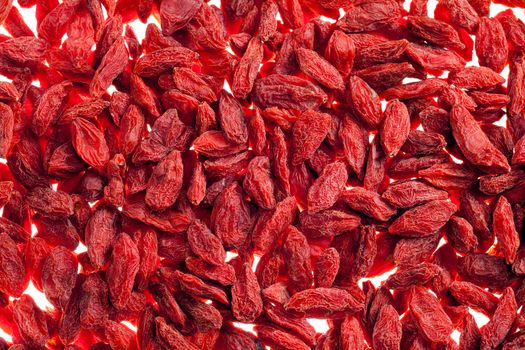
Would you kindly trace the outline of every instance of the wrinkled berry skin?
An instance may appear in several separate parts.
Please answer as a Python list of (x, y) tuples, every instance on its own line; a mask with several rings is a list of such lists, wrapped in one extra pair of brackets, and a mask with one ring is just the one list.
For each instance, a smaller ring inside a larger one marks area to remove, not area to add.
[(42, 275), (43, 289), (47, 299), (56, 306), (62, 309), (66, 307), (71, 295), (73, 289), (76, 283), (76, 274), (78, 267), (77, 260), (73, 253), (61, 246), (58, 246), (50, 252), (42, 267)]
[(14, 241), (5, 233), (0, 233), (0, 239), (2, 242), (2, 248), (0, 251), (0, 260), (2, 263), (0, 269), (0, 290), (4, 293), (15, 296), (20, 296), (25, 289), (27, 284), (27, 274), (22, 255), (19, 251)]
[(107, 280), (112, 302), (117, 308), (123, 308), (127, 303), (130, 297), (136, 275), (138, 271), (140, 259), (138, 250), (132, 239), (126, 234), (121, 234), (114, 244), (110, 266), (107, 273)]

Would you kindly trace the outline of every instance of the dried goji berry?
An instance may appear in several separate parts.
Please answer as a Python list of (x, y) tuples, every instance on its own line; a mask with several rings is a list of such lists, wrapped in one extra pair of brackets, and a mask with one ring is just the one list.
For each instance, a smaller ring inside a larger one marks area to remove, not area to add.
[(335, 30), (328, 41), (324, 55), (327, 60), (337, 69), (343, 78), (344, 78), (352, 71), (356, 50), (353, 39), (348, 35), (339, 30)]
[(49, 335), (49, 331), (45, 313), (36, 305), (34, 301), (29, 295), (25, 294), (19, 300), (15, 301), (13, 309), (13, 316), (14, 322), (22, 339), (28, 346), (37, 347), (44, 347), (48, 341)]
[(344, 32), (366, 32), (380, 29), (389, 25), (398, 20), (401, 16), (401, 9), (397, 2), (388, 0), (384, 2), (379, 1), (359, 2), (354, 6), (350, 7), (344, 17), (341, 18), (338, 25)]
[(471, 225), (468, 221), (463, 218), (456, 216), (452, 216), (449, 221), (447, 227), (447, 237), (451, 245), (457, 250), (462, 253), (469, 253), (475, 251), (478, 245), (478, 240), (474, 233), (473, 229)]
[(72, 126), (72, 143), (79, 156), (88, 164), (92, 166), (99, 171), (103, 171), (110, 157), (109, 149), (102, 132), (92, 123), (82, 118), (78, 118), (73, 121)]
[(319, 256), (316, 264), (316, 268), (314, 273), (316, 281), (316, 287), (322, 287), (327, 288), (331, 287), (336, 277), (339, 270), (339, 266), (340, 262), (339, 254), (335, 248), (331, 247), (323, 250)]
[(267, 217), (261, 216), (265, 220), (259, 220), (255, 226), (252, 233), (252, 239), (256, 249), (264, 253), (272, 246), (282, 233), (282, 232), (287, 226), (293, 222), (297, 212), (297, 202), (295, 197), (288, 197), (278, 203), (273, 211)]
[(73, 253), (61, 246), (57, 246), (51, 251), (42, 266), (42, 280), (43, 290), (46, 295), (46, 298), (54, 305), (61, 309), (65, 309), (70, 298), (71, 294), (76, 282), (78, 266), (77, 260)]
[(232, 311), (235, 318), (242, 322), (252, 322), (259, 317), (263, 310), (260, 286), (255, 275), (251, 269), (247, 264), (243, 264), (232, 287)]
[(441, 46), (456, 50), (461, 50), (465, 49), (465, 44), (460, 39), (458, 32), (450, 25), (437, 19), (424, 16), (408, 16), (408, 28), (411, 32), (425, 40)]
[(380, 103), (380, 100), (376, 93), (363, 80), (356, 76), (351, 76), (349, 79), (348, 96), (348, 100), (351, 104), (356, 114), (366, 126), (375, 129), (380, 125), (382, 118)]
[(320, 84), (331, 89), (340, 90), (344, 90), (344, 84), (343, 79), (337, 69), (318, 54), (315, 51), (304, 48), (298, 48), (296, 51), (296, 56), (301, 70), (307, 75), (313, 79), (317, 80)]
[(263, 45), (261, 41), (258, 37), (253, 37), (249, 42), (245, 52), (242, 58), (237, 66), (234, 74), (232, 90), (235, 96), (244, 99), (249, 95), (253, 88), (254, 83), (258, 73), (259, 67), (263, 58)]
[(463, 281), (453, 281), (450, 287), (450, 292), (455, 299), (460, 303), (466, 305), (486, 314), (492, 314), (496, 309), (498, 303), (498, 299), (490, 293), (486, 291), (482, 288), (472, 283)]
[(448, 78), (448, 83), (453, 84), (458, 88), (473, 89), (479, 89), (491, 87), (495, 86), (504, 82), (506, 80), (491, 69), (486, 67), (467, 67), (463, 69), (451, 73)]
[(426, 291), (421, 287), (415, 287), (411, 290), (410, 301), (410, 309), (418, 328), (427, 339), (433, 342), (443, 343), (446, 342), (452, 332), (453, 328), (452, 322), (439, 303), (436, 297)]
[(288, 274), (291, 280), (293, 288), (298, 290), (302, 290), (310, 288), (313, 282), (313, 279), (311, 273), (312, 268), (310, 254), (310, 248), (305, 236), (296, 228), (293, 226), (288, 226), (288, 228), (284, 230), (285, 240), (283, 247), (283, 251)]
[(458, 210), (454, 203), (444, 200), (435, 200), (414, 208), (410, 209), (404, 213), (397, 219), (393, 222), (389, 228), (389, 233), (410, 237), (420, 237), (430, 235), (434, 233), (446, 224), (451, 216)]
[(336, 288), (314, 288), (305, 290), (295, 293), (285, 305), (286, 310), (296, 313), (305, 317), (340, 318), (344, 318), (346, 314), (352, 314), (361, 310), (363, 305), (345, 290)]
[(479, 59), (480, 65), (485, 66), (496, 72), (501, 72), (506, 64), (508, 57), (508, 45), (505, 37), (505, 33), (503, 27), (497, 19), (493, 18), (482, 17), (479, 21), (479, 24), (476, 35), (476, 53)]
[(322, 210), (331, 208), (335, 203), (343, 191), (348, 178), (348, 175), (345, 164), (341, 162), (334, 162), (326, 166), (312, 185), (308, 191), (308, 209), (309, 213), (316, 213)]
[(24, 264), (23, 257), (16, 244), (6, 233), (1, 233), (0, 238), (2, 242), (2, 248), (0, 251), (0, 259), (1, 263), (0, 274), (0, 290), (7, 294), (15, 296), (20, 296), (27, 286), (28, 278), (26, 267)]
[[(450, 113), (450, 121), (453, 133), (457, 143), (463, 154), (469, 161), (478, 166), (484, 171), (496, 173), (507, 172), (510, 168), (505, 157), (490, 141), (481, 129), (470, 113), (463, 106), (455, 106)], [(472, 142), (473, 138), (477, 141)]]
[(357, 51), (354, 64), (356, 68), (362, 68), (384, 63), (394, 62), (398, 60), (406, 50), (408, 43), (406, 39), (399, 40), (387, 41), (378, 43), (369, 47), (365, 47)]
[(381, 144), (386, 154), (391, 157), (395, 156), (401, 148), (409, 135), (410, 127), (410, 118), (406, 106), (402, 103), (396, 100), (393, 100), (388, 103), (385, 110), (382, 124), (380, 130), (381, 140)]
[(390, 305), (386, 305), (379, 313), (374, 327), (373, 336), (373, 343), (374, 349), (392, 349), (399, 348), (401, 342), (402, 328), (397, 311)]
[(328, 114), (316, 112), (312, 110), (306, 110), (294, 124), (292, 131), (292, 165), (298, 165), (310, 158), (322, 143), (328, 132), (331, 119)]
[(501, 196), (497, 201), (492, 218), (493, 232), (498, 241), (498, 249), (505, 258), (508, 263), (512, 263), (515, 259), (517, 251), (519, 247), (519, 235), (516, 229), (512, 209), (509, 202), (505, 197)]
[(256, 98), (263, 107), (269, 107), (273, 106), (303, 110), (316, 108), (327, 101), (327, 95), (321, 89), (314, 84), (298, 77), (278, 74), (271, 74), (255, 82), (254, 94)]
[(469, 254), (458, 260), (458, 270), (459, 274), (463, 279), (483, 287), (498, 288), (503, 288), (510, 284), (512, 276), (510, 271), (503, 258), (486, 254), (476, 253), (478, 254)]
[(122, 308), (125, 307), (131, 295), (132, 290), (137, 272), (138, 272), (140, 260), (138, 249), (132, 239), (126, 233), (121, 233), (117, 239), (113, 247), (112, 258), (107, 274), (107, 280), (112, 303), (118, 308)]
[(492, 318), (483, 330), (481, 337), (481, 344), (480, 349), (488, 349), (497, 347), (502, 343), (510, 329), (517, 315), (517, 306), (513, 290), (510, 288), (505, 289)]
[(383, 200), (380, 195), (375, 192), (369, 191), (360, 187), (356, 187), (345, 191), (341, 195), (340, 200), (354, 210), (362, 213), (374, 219), (381, 221), (387, 221), (396, 214), (396, 210)]

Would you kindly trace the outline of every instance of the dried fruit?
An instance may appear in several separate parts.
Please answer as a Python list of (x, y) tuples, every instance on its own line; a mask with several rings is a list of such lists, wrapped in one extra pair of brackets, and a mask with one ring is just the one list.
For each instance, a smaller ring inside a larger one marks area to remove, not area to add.
[(432, 78), (412, 83), (397, 85), (392, 87), (382, 92), (381, 96), (387, 100), (398, 99), (402, 101), (410, 99), (420, 98), (429, 96), (436, 95), (444, 88), (448, 86), (444, 81), (439, 79)]
[(19, 251), (14, 241), (5, 233), (0, 233), (0, 239), (2, 242), (0, 253), (1, 268), (0, 269), (0, 291), (9, 295), (20, 296), (25, 289), (28, 281), (27, 274), (22, 255)]
[(407, 180), (403, 181), (392, 182), (384, 191), (381, 197), (392, 206), (396, 208), (409, 208), (435, 200), (443, 200), (448, 198), (448, 194), (446, 191), (440, 190), (423, 182), (416, 180)]
[(325, 210), (314, 214), (307, 211), (301, 212), (299, 217), (300, 227), (299, 227), (304, 234), (311, 238), (328, 237), (339, 235), (345, 232), (351, 231), (359, 226), (360, 222), (360, 217), (352, 213), (338, 210)]
[(124, 325), (113, 321), (108, 321), (105, 326), (105, 334), (112, 349), (137, 349), (137, 346), (134, 332)]
[(82, 286), (82, 295), (80, 301), (80, 320), (82, 327), (90, 329), (96, 329), (104, 326), (109, 316), (109, 293), (107, 283), (97, 274), (92, 274), (87, 277)]
[(365, 349), (365, 338), (359, 322), (356, 317), (352, 316), (345, 318), (341, 324), (341, 328), (339, 341), (340, 343), (341, 349), (348, 350), (352, 349), (361, 350)]
[[(179, 284), (181, 289), (188, 294), (204, 298), (209, 298), (217, 301), (225, 305), (229, 304), (228, 298), (225, 292), (219, 288), (205, 283), (197, 277), (190, 274), (180, 273), (182, 272), (176, 270), (174, 274)], [(160, 274), (163, 275), (162, 270), (159, 270)]]
[(298, 336), (303, 341), (308, 345), (312, 346), (315, 342), (315, 331), (313, 327), (304, 319), (294, 317), (288, 313), (278, 306), (267, 305), (265, 307), (265, 315), (274, 323), (288, 330)]
[(211, 228), (222, 241), (225, 246), (239, 247), (243, 245), (250, 230), (252, 225), (250, 212), (247, 204), (243, 197), (242, 189), (237, 182), (232, 182), (219, 194), (214, 203), (211, 215)]
[(37, 135), (41, 136), (47, 131), (48, 127), (57, 122), (60, 115), (68, 94), (67, 90), (71, 83), (66, 81), (51, 87), (43, 93), (39, 100), (38, 105), (34, 112), (31, 122), (32, 129)]
[(107, 274), (107, 280), (112, 303), (118, 308), (122, 308), (126, 306), (131, 295), (136, 275), (139, 269), (140, 258), (138, 249), (132, 239), (126, 233), (121, 233), (117, 239), (113, 247), (112, 257)]
[(234, 144), (246, 144), (248, 137), (248, 130), (247, 130), (244, 112), (239, 102), (230, 94), (225, 92), (221, 96), (219, 103), (219, 121), (223, 130), (226, 139)]
[(162, 160), (157, 165), (153, 170), (152, 174), (147, 184), (145, 200), (149, 207), (155, 210), (162, 210), (166, 209), (175, 203), (179, 195), (182, 183), (183, 166), (180, 151), (174, 150)]
[(449, 221), (447, 225), (447, 238), (450, 244), (459, 252), (466, 254), (475, 251), (478, 245), (478, 239), (473, 230), (472, 225), (468, 221), (463, 218), (456, 216), (452, 216)]
[(46, 314), (40, 309), (38, 307), (29, 295), (22, 295), (19, 300), (15, 301), (13, 309), (13, 316), (14, 322), (22, 339), (28, 346), (37, 347), (44, 347), (46, 344), (49, 337), (49, 332), (46, 320)]
[(460, 303), (466, 305), (489, 315), (493, 314), (496, 309), (498, 303), (498, 299), (490, 293), (486, 291), (482, 288), (470, 282), (458, 281), (454, 281), (450, 286), (450, 291), (453, 297)]
[(264, 209), (273, 209), (276, 204), (274, 193), (274, 186), (270, 171), (270, 163), (268, 157), (258, 156), (260, 157), (255, 157), (250, 161), (243, 183), (243, 187), (247, 193), (258, 206)]
[(344, 318), (346, 314), (353, 314), (362, 309), (362, 304), (349, 293), (343, 289), (331, 288), (315, 288), (308, 289), (298, 292), (291, 297), (284, 306), (286, 310), (296, 313), (304, 317), (317, 318)]
[(193, 320), (196, 327), (199, 332), (206, 333), (212, 330), (220, 329), (223, 323), (223, 319), (219, 311), (213, 306), (186, 295), (179, 295), (177, 299), (183, 309)]
[(339, 72), (344, 79), (352, 70), (356, 52), (355, 44), (352, 38), (339, 30), (335, 30), (331, 36), (327, 44), (324, 56)]
[(477, 181), (478, 173), (469, 168), (453, 163), (434, 164), (428, 168), (419, 171), (418, 173), (425, 180), (436, 187), (448, 190), (457, 190), (468, 189)]
[(499, 288), (503, 288), (510, 284), (512, 276), (503, 258), (486, 254), (477, 253), (468, 255), (458, 260), (458, 273), (463, 279), (476, 284), (482, 287)]
[(415, 130), (411, 130), (406, 140), (403, 145), (402, 150), (407, 153), (413, 155), (427, 155), (440, 152), (446, 144), (445, 138), (441, 134), (428, 132), (424, 131)]
[(277, 204), (274, 210), (266, 216), (260, 216), (264, 219), (259, 220), (253, 230), (252, 235), (252, 240), (254, 245), (257, 250), (265, 254), (279, 237), (284, 229), (293, 222), (297, 212), (297, 202), (295, 197), (288, 197)]
[(456, 205), (451, 202), (444, 200), (436, 200), (408, 210), (391, 224), (388, 231), (392, 234), (408, 237), (420, 237), (430, 235), (434, 233), (446, 224), (451, 216), (457, 211)]
[(109, 87), (117, 76), (123, 72), (127, 64), (129, 58), (129, 54), (122, 38), (118, 38), (112, 45), (102, 59), (102, 60), (96, 71), (90, 86), (90, 94), (94, 97), (101, 97)]
[(505, 258), (508, 263), (513, 263), (516, 257), (516, 254), (519, 247), (519, 236), (515, 225), (513, 212), (509, 202), (505, 197), (501, 196), (497, 202), (493, 214), (493, 232), (498, 241), (498, 249)]
[(446, 50), (431, 46), (426, 46), (410, 43), (406, 49), (406, 53), (413, 60), (421, 66), (427, 71), (455, 70), (463, 68), (466, 63), (464, 59), (453, 51)]
[(508, 57), (508, 46), (503, 27), (497, 19), (493, 18), (482, 17), (479, 21), (479, 24), (476, 35), (476, 52), (481, 66), (485, 66), (496, 72), (501, 72), (506, 64)]
[(247, 264), (243, 264), (232, 287), (232, 311), (235, 318), (239, 321), (249, 323), (254, 321), (262, 313), (263, 309), (260, 286), (255, 275)]
[(66, 193), (62, 191), (53, 191), (52, 189), (44, 187), (36, 187), (27, 195), (26, 200), (30, 207), (41, 215), (52, 218), (58, 218), (71, 216), (73, 213), (73, 202), (70, 196)]
[(271, 344), (275, 344), (277, 346), (285, 348), (292, 348), (300, 350), (306, 350), (311, 348), (298, 338), (291, 334), (280, 330), (276, 328), (264, 326), (258, 326), (256, 329), (261, 340), (265, 341)]
[(449, 20), (451, 24), (459, 26), (464, 28), (470, 32), (474, 31), (474, 30), (478, 24), (479, 19), (477, 14), (471, 1), (463, 0), (447, 0), (440, 3), (440, 7), (436, 9), (436, 17), (442, 18)]
[(105, 167), (110, 158), (110, 152), (107, 144), (102, 132), (92, 123), (82, 118), (73, 120), (71, 134), (72, 132), (72, 143), (78, 155), (88, 164), (100, 172), (104, 172)]
[(316, 280), (316, 286), (322, 288), (327, 288), (331, 287), (336, 277), (339, 270), (340, 260), (339, 254), (335, 248), (331, 247), (326, 249), (322, 251), (318, 258), (314, 275)]
[(411, 32), (425, 40), (435, 44), (455, 50), (461, 50), (465, 49), (465, 44), (461, 41), (458, 33), (451, 25), (433, 18), (422, 16), (408, 16), (408, 20), (407, 27)]
[(356, 76), (351, 76), (349, 79), (348, 94), (347, 99), (354, 109), (355, 113), (366, 126), (373, 129), (377, 129), (381, 123), (382, 117), (380, 102), (380, 100), (375, 91), (370, 88), (370, 86), (360, 78)]
[(450, 121), (452, 130), (457, 143), (463, 154), (469, 161), (478, 166), (483, 170), (490, 173), (498, 173), (507, 172), (510, 168), (505, 157), (490, 141), (481, 129), (470, 113), (463, 106), (455, 106), (450, 113)]
[(393, 157), (397, 154), (409, 136), (410, 126), (410, 118), (406, 106), (402, 103), (396, 100), (389, 101), (384, 112), (383, 123), (380, 128), (381, 142), (383, 149), (388, 156)]
[(171, 35), (176, 31), (184, 27), (197, 13), (202, 4), (202, 0), (186, 0), (174, 2), (174, 1), (165, 0), (161, 2), (160, 9), (160, 15), (162, 31), (164, 35)]
[(157, 317), (155, 320), (156, 337), (161, 346), (165, 348), (180, 350), (184, 349), (193, 350), (199, 349), (190, 342), (175, 328), (169, 324), (167, 322), (163, 317)]
[(284, 232), (286, 238), (283, 247), (283, 252), (288, 273), (293, 287), (298, 290), (304, 290), (310, 288), (313, 282), (311, 271), (312, 270), (310, 254), (310, 248), (305, 236), (296, 228), (290, 225)]
[(243, 99), (247, 97), (251, 92), (258, 73), (259, 67), (263, 59), (263, 45), (261, 41), (258, 37), (254, 37), (250, 41), (242, 58), (236, 68), (234, 75), (232, 90), (235, 96)]
[(175, 67), (191, 67), (194, 62), (199, 58), (198, 54), (184, 47), (169, 47), (154, 51), (141, 57), (137, 62), (134, 68), (134, 73), (143, 77), (155, 77), (164, 72), (169, 71)]
[(74, 254), (67, 249), (61, 246), (56, 246), (49, 254), (42, 266), (42, 280), (43, 290), (47, 298), (52, 304), (61, 309), (65, 309), (75, 286), (77, 277), (78, 263)]
[(374, 327), (373, 336), (373, 343), (374, 349), (395, 349), (400, 347), (402, 331), (402, 328), (397, 311), (391, 305), (387, 305), (380, 310)]
[(334, 162), (326, 166), (308, 191), (308, 213), (316, 213), (322, 210), (331, 208), (336, 202), (343, 191), (348, 178), (348, 175), (345, 164), (341, 162)]
[(277, 74), (271, 74), (259, 80), (255, 83), (254, 95), (263, 107), (270, 107), (274, 106), (302, 110), (313, 109), (326, 102), (327, 96), (322, 90), (312, 83), (306, 80), (292, 76)]
[(14, 129), (14, 116), (13, 112), (9, 106), (0, 102), (0, 113), (2, 117), (0, 128), (0, 157), (5, 158), (7, 157), (7, 154), (11, 147)]
[(375, 192), (369, 191), (360, 187), (356, 187), (345, 191), (341, 195), (340, 200), (354, 210), (362, 213), (376, 220), (383, 221), (387, 221), (396, 214), (396, 210), (383, 200), (380, 195)]
[(409, 303), (411, 312), (418, 328), (427, 339), (433, 342), (440, 343), (446, 343), (453, 329), (452, 322), (439, 303), (437, 298), (421, 287), (415, 287), (411, 290)]
[(472, 89), (480, 89), (484, 88), (493, 87), (504, 82), (505, 79), (489, 68), (483, 67), (468, 67), (461, 70), (451, 73), (448, 78), (448, 82), (454, 85), (459, 88)]
[(114, 210), (105, 207), (101, 207), (94, 212), (87, 223), (85, 230), (85, 236), (86, 246), (88, 249), (88, 255), (92, 264), (97, 268), (102, 268), (108, 260), (110, 256), (110, 250), (113, 243), (116, 238), (117, 233), (116, 220), (116, 214)]
[(481, 337), (481, 345), (480, 349), (489, 349), (498, 347), (503, 341), (507, 335), (517, 315), (517, 306), (514, 293), (511, 288), (506, 288), (503, 293), (496, 309), (493, 317), (486, 326), (483, 331)]
[(389, 1), (380, 1), (360, 2), (356, 4), (358, 6), (352, 6), (343, 17), (338, 24), (339, 28), (346, 32), (363, 32), (381, 29), (389, 25), (398, 20), (401, 16), (401, 9), (397, 2), (388, 0)]
[[(495, 0), (503, 10), (491, 17), (491, 0), (411, 0), (224, 0), (220, 6), (204, 0), (0, 0), (0, 21), (7, 35), (0, 34), (0, 227), (0, 325), (10, 342), (0, 340), (0, 349), (176, 349), (352, 349), (523, 349), (525, 314), (519, 307), (525, 302), (524, 192), (525, 136), (525, 25), (512, 7), (525, 8), (523, 0)], [(29, 296), (32, 286), (44, 294), (55, 310), (40, 310)], [(484, 313), (489, 321), (480, 330), (468, 308)], [(240, 331), (237, 322), (252, 324), (254, 332)], [(327, 323), (327, 329), (310, 326), (311, 318)], [(377, 289), (372, 282), (383, 276), (384, 281)], [(33, 18), (20, 8), (36, 9)], [(149, 22), (141, 32), (135, 24)]]
[(320, 84), (328, 88), (336, 90), (344, 90), (344, 84), (343, 79), (341, 76), (334, 66), (333, 66), (318, 54), (315, 51), (304, 48), (298, 48), (296, 51), (296, 56), (301, 70), (307, 75), (313, 79), (317, 80)]
[(368, 144), (368, 134), (364, 128), (355, 120), (349, 116), (345, 116), (339, 130), (338, 135), (343, 147), (345, 157), (352, 171), (356, 174), (359, 179), (362, 179), (364, 175), (365, 166)]
[(201, 221), (195, 220), (190, 226), (187, 231), (188, 242), (193, 252), (204, 261), (213, 265), (219, 265), (223, 264), (226, 257), (226, 254), (219, 238), (212, 234), (210, 230)]
[(292, 165), (298, 165), (312, 157), (314, 153), (319, 147), (325, 138), (329, 130), (331, 119), (328, 114), (316, 112), (312, 110), (306, 110), (294, 124), (292, 131)]

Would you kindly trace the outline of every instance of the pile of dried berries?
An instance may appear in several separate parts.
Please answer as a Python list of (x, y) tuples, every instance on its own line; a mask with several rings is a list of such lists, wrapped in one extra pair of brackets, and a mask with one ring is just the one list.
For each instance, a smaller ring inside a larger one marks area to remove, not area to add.
[[(0, 349), (33, 350), (43, 349), (96, 350), (281, 349), (373, 350), (394, 349), (524, 349), (525, 343), (525, 245), (519, 245), (525, 234), (525, 40), (525, 25), (510, 9), (488, 18), (491, 0), (440, 0), (433, 12), (424, 0), (413, 0), (406, 10), (398, 0), (224, 0), (221, 9), (201, 0), (17, 0), (20, 7), (36, 7), (37, 34), (32, 32), (11, 0), (0, 0), (0, 23), (11, 36), (0, 35), (0, 155), (8, 161), (0, 166), (0, 327), (12, 337), (12, 344), (0, 340)], [(30, 282), (54, 307), (42, 310), (25, 291)], [(128, 23), (144, 20), (159, 18), (160, 26), (150, 23), (141, 42)], [(328, 319), (329, 331), (318, 335), (306, 318)], [(489, 322), (479, 329), (471, 310), (485, 314)], [(390, 275), (377, 287), (369, 279), (390, 271)], [(525, 7), (523, 0), (498, 0), (506, 6)], [(476, 52), (480, 66), (466, 66)], [(238, 323), (252, 324), (254, 332), (242, 330)], [(499, 74), (509, 65), (508, 82)]]

